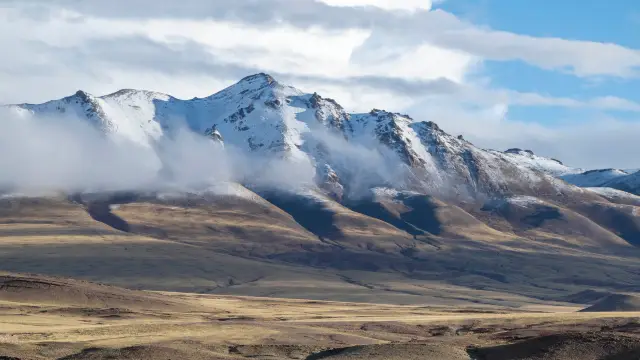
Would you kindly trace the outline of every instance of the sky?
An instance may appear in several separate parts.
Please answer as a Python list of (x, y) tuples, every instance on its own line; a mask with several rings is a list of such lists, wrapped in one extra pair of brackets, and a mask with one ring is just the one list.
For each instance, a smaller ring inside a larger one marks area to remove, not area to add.
[(281, 82), (337, 100), (349, 111), (362, 112), (375, 108), (410, 114), (415, 120), (433, 121), (454, 135), (460, 134), (480, 147), (504, 150), (515, 146), (562, 160), (568, 165), (585, 168), (640, 168), (640, 35), (640, 5), (634, 0), (587, 1), (477, 0), (131, 0), (96, 1), (56, 0), (0, 0), (0, 103), (38, 103), (67, 96), (80, 89), (99, 96), (124, 88), (160, 91), (181, 98), (206, 97), (257, 71), (269, 73)]

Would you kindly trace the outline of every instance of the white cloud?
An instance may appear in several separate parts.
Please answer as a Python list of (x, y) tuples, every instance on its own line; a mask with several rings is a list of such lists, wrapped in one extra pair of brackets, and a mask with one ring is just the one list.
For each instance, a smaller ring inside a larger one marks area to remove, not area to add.
[(368, 6), (376, 7), (388, 10), (408, 10), (412, 11), (421, 10), (430, 10), (432, 6), (431, 0), (319, 0), (331, 6), (345, 7)]
[[(635, 167), (631, 143), (614, 140), (623, 123), (607, 118), (596, 124), (595, 120), (559, 129), (521, 123), (504, 116), (511, 105), (561, 107), (640, 112), (640, 103), (612, 96), (581, 99), (490, 88), (489, 83), (476, 80), (484, 60), (520, 60), (545, 69), (558, 69), (587, 77), (604, 75), (622, 77), (637, 77), (640, 64), (640, 51), (613, 44), (527, 36), (475, 26), (441, 10), (431, 10), (431, 1), (335, 0), (237, 0), (233, 1), (203, 0), (164, 1), (160, 7), (157, 0), (130, 0), (127, 7), (115, 6), (113, 2), (82, 2), (67, 0), (4, 0), (0, 9), (0, 46), (5, 49), (0, 62), (0, 103), (41, 102), (71, 94), (80, 89), (99, 95), (123, 88), (141, 88), (169, 93), (182, 98), (209, 95), (251, 73), (264, 71), (306, 91), (315, 91), (335, 99), (351, 111), (367, 111), (374, 107), (410, 113), (414, 118), (437, 121), (444, 129), (463, 133), (483, 146), (542, 148), (579, 165), (604, 164), (596, 155), (575, 155), (569, 150), (583, 147), (574, 134), (582, 134), (585, 144), (605, 133), (601, 153), (630, 162), (624, 166)], [(561, 136), (571, 137), (572, 141), (562, 141)]]
[[(640, 77), (640, 50), (611, 43), (572, 40), (550, 37), (535, 37), (476, 26), (442, 10), (402, 12), (388, 11), (390, 7), (408, 9), (429, 8), (432, 2), (423, 2), (371, 0), (327, 0), (323, 2), (316, 0), (233, 0), (183, 0), (179, 2), (164, 1), (160, 7), (156, 0), (129, 0), (126, 7), (107, 1), (95, 2), (68, 0), (4, 0), (7, 5), (30, 10), (23, 14), (42, 20), (58, 6), (86, 15), (108, 19), (132, 19), (139, 22), (151, 19), (176, 19), (229, 21), (243, 24), (251, 28), (271, 28), (286, 24), (299, 29), (320, 28), (331, 31), (350, 29), (370, 30), (374, 29), (380, 34), (395, 38), (393, 42), (384, 44), (394, 46), (398, 43), (407, 45), (429, 44), (443, 48), (451, 49), (477, 57), (501, 61), (521, 60), (538, 67), (569, 72), (582, 77), (603, 75), (621, 77)], [(366, 7), (341, 6), (358, 4), (379, 5)], [(374, 46), (376, 42), (374, 37), (366, 46)], [(378, 43), (377, 49), (384, 49), (383, 43)]]
[(429, 40), (438, 45), (462, 50), (484, 58), (501, 61), (519, 59), (544, 69), (567, 71), (579, 76), (607, 75), (621, 77), (640, 77), (640, 51), (615, 44), (586, 41), (569, 40), (549, 37), (535, 37), (500, 31), (478, 28), (468, 24), (462, 28), (445, 30), (441, 33), (432, 36)]
[(484, 101), (488, 103), (499, 101), (503, 101), (511, 105), (532, 106), (562, 107), (569, 108), (583, 108), (603, 110), (621, 111), (640, 112), (640, 103), (613, 96), (596, 97), (584, 100), (580, 100), (566, 97), (556, 97), (548, 96), (536, 93), (529, 93), (504, 90), (493, 90), (478, 88), (474, 88), (476, 98), (476, 102), (482, 102), (482, 97), (486, 98)]
[[(124, 87), (133, 88), (145, 87), (180, 97), (206, 96), (252, 72), (262, 71), (296, 78), (305, 77), (336, 79), (384, 74), (390, 78), (423, 80), (444, 78), (460, 83), (479, 60), (470, 55), (425, 44), (394, 54), (377, 53), (354, 61), (351, 54), (371, 35), (371, 30), (357, 29), (330, 30), (319, 28), (299, 29), (285, 23), (265, 28), (229, 21), (174, 19), (108, 19), (86, 16), (68, 11), (51, 11), (45, 19), (20, 16), (20, 12), (6, 9), (0, 12), (0, 44), (15, 50), (5, 56), (0, 68), (0, 102), (6, 103), (43, 101), (69, 94), (79, 89), (98, 94), (114, 91)], [(328, 94), (335, 97), (342, 91)], [(357, 108), (365, 104), (352, 104)], [(37, 82), (48, 86), (36, 86)]]

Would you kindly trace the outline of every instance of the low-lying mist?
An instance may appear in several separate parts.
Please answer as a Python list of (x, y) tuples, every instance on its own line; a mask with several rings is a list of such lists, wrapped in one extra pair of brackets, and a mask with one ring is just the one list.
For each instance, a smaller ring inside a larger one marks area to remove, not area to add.
[[(271, 154), (263, 152), (247, 152), (231, 144), (222, 144), (207, 136), (194, 132), (183, 126), (177, 126), (159, 140), (143, 144), (133, 142), (115, 133), (105, 133), (87, 121), (70, 116), (46, 117), (6, 108), (0, 110), (0, 119), (4, 127), (0, 135), (0, 192), (36, 196), (54, 193), (91, 193), (129, 191), (138, 192), (191, 192), (214, 191), (220, 183), (238, 182), (255, 189), (279, 189), (293, 191), (313, 186), (317, 179), (315, 167), (308, 158), (292, 158), (282, 154)], [(343, 138), (315, 129), (305, 140), (305, 146), (321, 146), (325, 149), (324, 160), (330, 160), (352, 196), (362, 196), (372, 187), (400, 181), (404, 176), (401, 163), (392, 152), (350, 143)]]

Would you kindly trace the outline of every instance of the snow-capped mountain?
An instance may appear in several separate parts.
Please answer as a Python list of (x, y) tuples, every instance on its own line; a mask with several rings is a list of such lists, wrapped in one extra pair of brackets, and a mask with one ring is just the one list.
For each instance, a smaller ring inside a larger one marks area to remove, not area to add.
[(633, 194), (640, 195), (640, 171), (630, 174), (614, 178), (601, 185), (603, 187), (607, 187), (616, 189), (628, 192)]
[(631, 204), (636, 206), (640, 206), (640, 196), (632, 194), (632, 193), (608, 187), (591, 187), (589, 188), (585, 188), (589, 191), (591, 191), (615, 203), (626, 203)]
[(161, 123), (154, 121), (157, 111), (156, 106), (162, 102), (169, 102), (175, 99), (167, 95), (153, 92), (132, 90), (122, 90), (115, 93), (100, 97), (96, 97), (83, 91), (78, 91), (73, 95), (57, 100), (50, 101), (42, 104), (24, 104), (12, 106), (18, 109), (22, 109), (37, 115), (50, 116), (65, 116), (79, 118), (87, 121), (108, 134), (115, 134), (119, 137), (125, 138), (147, 146), (150, 141), (159, 139), (163, 134)]
[(600, 169), (596, 170), (592, 170), (584, 172), (571, 174), (565, 174), (562, 179), (577, 186), (584, 187), (599, 187), (604, 186), (609, 182), (619, 178), (622, 178), (630, 174), (622, 170), (616, 169)]
[(517, 148), (513, 148), (505, 151), (504, 153), (506, 157), (518, 163), (531, 169), (541, 171), (550, 175), (558, 177), (574, 174), (582, 173), (584, 169), (574, 168), (563, 164), (560, 160), (539, 156), (535, 154), (530, 150), (524, 150)]
[(378, 110), (363, 114), (349, 114), (336, 102), (316, 94), (309, 94), (278, 82), (268, 74), (257, 74), (245, 78), (236, 84), (209, 97), (181, 100), (168, 95), (149, 91), (123, 90), (104, 96), (96, 97), (81, 91), (72, 96), (38, 105), (26, 104), (11, 106), (15, 109), (38, 115), (69, 115), (84, 119), (112, 137), (129, 140), (148, 147), (183, 126), (250, 154), (308, 163), (315, 169), (317, 182), (337, 197), (358, 187), (372, 188), (378, 186), (461, 195), (536, 194), (540, 196), (555, 196), (571, 190), (571, 186), (552, 177), (579, 171), (554, 160), (537, 156), (530, 152), (518, 150), (503, 152), (481, 149), (461, 138), (448, 135), (433, 122), (417, 121), (405, 115)]

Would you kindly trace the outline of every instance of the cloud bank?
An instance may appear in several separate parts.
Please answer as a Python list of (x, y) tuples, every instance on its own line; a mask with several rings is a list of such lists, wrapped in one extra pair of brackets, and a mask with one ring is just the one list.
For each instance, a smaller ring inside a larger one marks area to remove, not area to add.
[[(240, 183), (257, 191), (272, 190), (306, 192), (315, 187), (319, 179), (315, 164), (307, 157), (289, 158), (279, 153), (248, 152), (220, 142), (181, 126), (178, 118), (162, 137), (147, 144), (137, 143), (116, 133), (105, 133), (86, 121), (69, 116), (42, 117), (11, 108), (0, 108), (0, 121), (5, 125), (0, 134), (0, 194), (24, 194), (28, 195), (90, 193), (129, 191), (148, 193), (184, 192), (197, 193), (209, 192), (218, 193), (225, 188), (221, 184)], [(314, 152), (313, 147), (322, 144), (326, 158), (338, 170), (351, 175), (340, 179), (352, 196), (365, 196), (371, 187), (387, 184), (401, 184), (406, 175), (401, 161), (394, 152), (378, 145), (365, 146), (348, 142), (344, 138), (319, 128), (306, 134), (305, 143), (308, 152)], [(323, 162), (317, 167), (322, 170)]]

